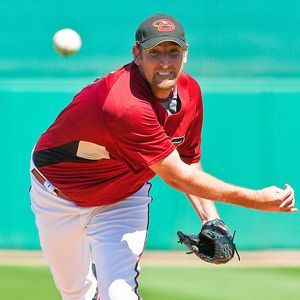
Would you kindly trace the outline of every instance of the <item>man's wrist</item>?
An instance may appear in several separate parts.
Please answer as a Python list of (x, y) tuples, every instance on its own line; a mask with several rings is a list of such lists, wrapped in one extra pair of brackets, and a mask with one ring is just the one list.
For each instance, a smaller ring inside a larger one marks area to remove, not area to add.
[(250, 208), (254, 208), (257, 206), (260, 197), (258, 191), (250, 189), (244, 188), (238, 188), (237, 191), (238, 192), (234, 195), (233, 204), (235, 204)]

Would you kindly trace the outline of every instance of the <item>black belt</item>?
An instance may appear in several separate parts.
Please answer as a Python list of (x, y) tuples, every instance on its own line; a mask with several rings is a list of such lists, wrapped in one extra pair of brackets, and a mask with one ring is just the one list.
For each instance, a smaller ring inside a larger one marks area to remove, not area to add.
[[(45, 186), (46, 185), (44, 185), (47, 180), (35, 169), (32, 169), (31, 171), (32, 175), (36, 178), (38, 182)], [(69, 200), (70, 200), (69, 198), (62, 193), (59, 189), (55, 188), (53, 191), (56, 195), (64, 199)]]

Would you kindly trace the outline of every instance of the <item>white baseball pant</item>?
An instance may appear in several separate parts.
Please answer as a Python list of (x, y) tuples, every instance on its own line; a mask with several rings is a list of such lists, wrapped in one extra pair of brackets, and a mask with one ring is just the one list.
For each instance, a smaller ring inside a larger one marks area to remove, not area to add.
[(50, 185), (46, 188), (31, 173), (31, 206), (35, 216), (36, 223), (39, 233), (41, 247), (45, 258), (49, 264), (53, 278), (63, 300), (91, 300), (95, 294), (97, 282), (91, 271), (91, 251), (96, 267), (100, 300), (134, 300), (139, 299), (137, 278), (139, 274), (139, 259), (144, 249), (148, 226), (150, 197), (149, 192), (151, 186), (148, 182), (136, 193), (122, 201), (115, 204), (96, 207), (80, 207), (71, 201), (66, 200), (56, 195), (53, 191), (54, 187)]

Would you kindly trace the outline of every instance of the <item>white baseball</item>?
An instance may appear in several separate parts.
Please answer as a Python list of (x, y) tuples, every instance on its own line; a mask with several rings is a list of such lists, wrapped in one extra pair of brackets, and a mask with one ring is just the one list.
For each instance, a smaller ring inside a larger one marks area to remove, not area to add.
[(80, 35), (75, 31), (72, 29), (67, 28), (59, 30), (55, 33), (53, 37), (53, 41), (54, 47), (58, 53), (64, 56), (68, 56), (75, 53), (80, 50), (82, 43)]

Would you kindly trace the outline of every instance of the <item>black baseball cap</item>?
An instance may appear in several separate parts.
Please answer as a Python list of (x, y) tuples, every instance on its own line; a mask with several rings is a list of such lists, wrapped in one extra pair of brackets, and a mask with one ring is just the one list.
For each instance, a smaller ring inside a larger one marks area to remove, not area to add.
[(162, 42), (168, 41), (172, 41), (178, 44), (185, 50), (187, 49), (187, 45), (185, 36), (185, 32), (182, 26), (176, 19), (169, 15), (159, 13), (149, 17), (142, 22), (137, 29), (135, 36), (137, 42), (145, 49), (149, 49), (157, 45)]

